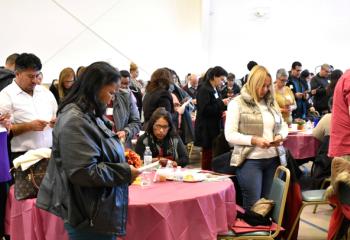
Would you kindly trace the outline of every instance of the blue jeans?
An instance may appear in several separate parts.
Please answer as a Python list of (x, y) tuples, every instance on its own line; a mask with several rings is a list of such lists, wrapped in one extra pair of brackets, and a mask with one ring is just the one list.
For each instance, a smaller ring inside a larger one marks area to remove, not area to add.
[(70, 240), (116, 240), (116, 238), (117, 236), (113, 234), (106, 234), (89, 231), (82, 229), (78, 229), (74, 228), (69, 224), (65, 223), (64, 226), (68, 234)]
[(273, 157), (275, 158), (257, 159), (246, 159), (242, 166), (236, 169), (237, 178), (242, 192), (243, 202), (243, 209), (250, 209), (253, 204), (262, 197), (267, 197), (270, 191), (274, 174), (279, 164), (279, 157)]

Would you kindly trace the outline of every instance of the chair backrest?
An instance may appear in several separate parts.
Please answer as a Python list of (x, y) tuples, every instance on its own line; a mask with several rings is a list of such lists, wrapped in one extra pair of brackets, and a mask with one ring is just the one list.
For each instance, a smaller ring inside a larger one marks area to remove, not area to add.
[(276, 171), (275, 174), (272, 184), (271, 190), (268, 198), (275, 201), (275, 206), (273, 210), (272, 217), (273, 221), (280, 227), (281, 227), (283, 218), (284, 211), (286, 203), (287, 195), (289, 187), (290, 181), (290, 170), (282, 166), (279, 166)]
[(338, 188), (338, 193), (339, 201), (342, 203), (340, 204), (345, 204), (350, 205), (350, 186), (344, 182), (340, 182)]

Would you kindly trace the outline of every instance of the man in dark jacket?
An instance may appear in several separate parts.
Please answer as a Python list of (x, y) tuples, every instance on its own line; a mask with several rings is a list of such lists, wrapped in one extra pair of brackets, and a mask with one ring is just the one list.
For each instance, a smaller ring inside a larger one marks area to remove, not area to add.
[(15, 77), (14, 71), (15, 69), (15, 61), (19, 55), (20, 54), (14, 53), (7, 57), (4, 67), (0, 67), (0, 91), (12, 82)]
[(329, 96), (327, 96), (326, 91), (327, 88), (329, 84), (329, 75), (331, 71), (330, 65), (326, 64), (323, 64), (319, 73), (318, 73), (312, 78), (311, 83), (311, 93), (314, 97), (314, 101), (313, 99), (315, 109), (322, 115), (328, 113), (329, 111), (328, 104)]
[(300, 62), (296, 61), (297, 62), (293, 62), (289, 77), (288, 76), (288, 81), (287, 86), (293, 91), (296, 101), (297, 105), (297, 109), (293, 111), (292, 116), (293, 114), (293, 119), (298, 118), (306, 119), (308, 107), (307, 96), (307, 89), (308, 91), (307, 83), (306, 81), (301, 79), (300, 76), (302, 69), (302, 65)]
[(240, 88), (235, 82), (235, 75), (233, 73), (229, 73), (227, 77), (227, 83), (226, 85), (221, 92), (221, 96), (222, 98), (233, 97), (239, 94), (240, 94)]
[[(240, 79), (239, 80), (237, 83), (240, 88), (242, 88), (247, 81), (248, 79), (249, 74), (246, 74), (245, 76)], [(249, 61), (247, 65), (247, 68), (249, 71), (250, 72), (254, 66), (258, 65), (258, 63), (254, 61)]]
[(198, 83), (199, 81), (197, 75), (193, 74), (190, 74), (189, 78), (188, 76), (189, 81), (188, 82), (183, 88), (183, 90), (187, 92), (189, 96), (193, 99), (196, 99), (196, 97), (198, 89)]

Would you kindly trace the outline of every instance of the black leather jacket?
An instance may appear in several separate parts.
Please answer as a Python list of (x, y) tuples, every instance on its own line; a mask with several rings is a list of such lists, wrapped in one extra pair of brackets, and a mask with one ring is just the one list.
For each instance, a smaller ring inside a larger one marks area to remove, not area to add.
[(41, 184), (36, 203), (38, 207), (48, 211), (60, 217), (75, 228), (104, 233), (114, 233), (120, 236), (126, 234), (128, 195), (128, 185), (131, 180), (131, 173), (129, 165), (125, 161), (123, 148), (112, 131), (108, 129), (102, 120), (87, 113), (83, 113), (76, 104), (69, 104), (63, 110), (58, 117), (53, 133), (53, 143), (51, 159), (45, 176)]

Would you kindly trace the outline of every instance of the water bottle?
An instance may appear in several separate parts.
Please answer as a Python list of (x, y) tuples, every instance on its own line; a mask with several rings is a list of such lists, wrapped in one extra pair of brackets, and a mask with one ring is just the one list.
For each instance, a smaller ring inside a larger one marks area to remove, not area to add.
[(166, 166), (166, 168), (173, 169), (172, 160), (168, 160)]
[(145, 166), (152, 163), (152, 153), (149, 146), (146, 146), (146, 148), (144, 154), (144, 166)]
[[(152, 177), (151, 175), (152, 173), (150, 169), (147, 170), (142, 172), (141, 177), (141, 186), (143, 187), (147, 187), (151, 185), (152, 183)], [(144, 154), (144, 166), (148, 165), (152, 163), (152, 153), (149, 146), (146, 146), (146, 148)]]
[(280, 164), (283, 166), (287, 166), (287, 159), (286, 152), (283, 146), (279, 146), (278, 145), (277, 150), (280, 160)]
[(177, 168), (174, 174), (174, 180), (177, 181), (182, 181), (183, 179), (183, 175), (181, 170), (181, 166), (177, 166)]

